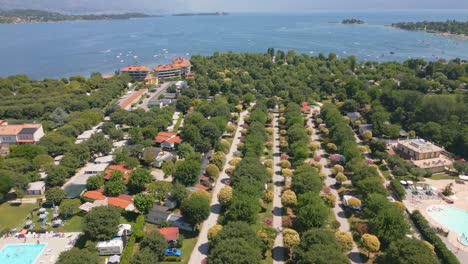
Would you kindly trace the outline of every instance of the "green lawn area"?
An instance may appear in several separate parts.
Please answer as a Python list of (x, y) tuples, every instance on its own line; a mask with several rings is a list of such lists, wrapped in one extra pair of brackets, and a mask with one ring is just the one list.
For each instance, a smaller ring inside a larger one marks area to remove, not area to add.
[(83, 216), (77, 215), (76, 215), (71, 218), (67, 219), (65, 225), (60, 229), (64, 232), (81, 232), (82, 230), (81, 226), (83, 218)]
[(15, 204), (5, 203), (0, 205), (0, 229), (9, 228), (21, 228), (24, 223), (24, 220), (37, 205), (38, 204), (31, 204), (27, 203), (21, 204)]
[(448, 175), (449, 174), (444, 173), (441, 173), (437, 174), (433, 174), (430, 178), (430, 179), (435, 180), (441, 180), (452, 179), (456, 179), (456, 177)]

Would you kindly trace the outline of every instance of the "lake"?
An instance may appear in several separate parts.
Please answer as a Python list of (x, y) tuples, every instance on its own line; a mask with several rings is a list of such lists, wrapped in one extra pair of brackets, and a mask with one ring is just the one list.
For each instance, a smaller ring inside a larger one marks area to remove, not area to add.
[[(386, 26), (394, 22), (432, 20), (430, 21), (444, 21), (448, 19), (468, 21), (468, 10), (444, 10), (394, 11), (318, 11), (306, 14), (232, 14), (225, 16), (170, 16), (125, 20), (97, 21), (72, 21), (55, 23), (0, 25), (0, 76), (5, 76), (22, 73), (34, 78), (61, 77), (79, 74), (88, 75), (93, 72), (112, 73), (119, 68), (132, 64), (140, 64), (151, 66), (169, 62), (176, 56), (189, 57), (193, 54), (211, 55), (214, 51), (257, 52), (265, 52), (270, 47), (286, 50), (293, 49), (300, 53), (315, 55), (321, 52), (325, 53), (334, 52), (342, 57), (354, 54), (361, 60), (383, 61), (396, 60), (401, 61), (410, 58), (425, 58), (429, 60), (459, 58), (468, 59), (468, 39), (442, 36), (427, 33), (406, 31)], [(338, 22), (346, 18), (356, 18), (366, 21), (366, 25), (345, 25), (329, 22)]]

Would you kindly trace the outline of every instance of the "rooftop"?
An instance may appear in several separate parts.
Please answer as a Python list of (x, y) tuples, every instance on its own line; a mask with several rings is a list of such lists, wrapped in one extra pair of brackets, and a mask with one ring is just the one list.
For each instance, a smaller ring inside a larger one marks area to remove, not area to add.
[(435, 158), (419, 160), (412, 160), (411, 162), (416, 166), (420, 168), (425, 169), (440, 167), (445, 166), (450, 166), (453, 162), (451, 159), (443, 155), (438, 156), (440, 157)]
[(172, 138), (176, 137), (177, 134), (173, 132), (159, 132), (155, 138), (155, 141), (158, 143), (162, 143)]
[(45, 187), (45, 182), (43, 181), (35, 181), (37, 182), (33, 182), (29, 183), (29, 186), (27, 190), (39, 190)]
[(165, 228), (161, 228), (158, 230), (161, 235), (168, 241), (178, 240), (179, 234), (179, 228), (177, 227), (167, 227)]
[(127, 97), (120, 101), (119, 106), (123, 109), (125, 109), (137, 100), (145, 93), (147, 92), (147, 89), (141, 89), (137, 91), (135, 91)]
[(159, 65), (153, 69), (157, 72), (160, 71), (165, 70), (178, 69), (191, 66), (190, 65), (190, 61), (187, 59), (180, 57), (174, 59), (172, 64), (160, 65)]
[(121, 72), (127, 72), (138, 71), (142, 71), (149, 72), (150, 70), (150, 68), (145, 66), (139, 65), (130, 65), (132, 66), (128, 66), (120, 69)]
[(103, 194), (103, 190), (101, 189), (97, 189), (99, 190), (88, 191), (83, 194), (83, 197), (88, 198), (94, 200), (105, 200), (107, 197)]
[(28, 128), (39, 129), (37, 128), (41, 127), (41, 124), (21, 124), (19, 125), (1, 125), (0, 128), (0, 135), (18, 135), (23, 129)]
[(444, 149), (433, 144), (433, 143), (426, 141), (423, 139), (410, 139), (406, 140), (400, 140), (397, 142), (405, 147), (410, 149), (416, 152), (421, 153), (432, 152), (443, 151)]

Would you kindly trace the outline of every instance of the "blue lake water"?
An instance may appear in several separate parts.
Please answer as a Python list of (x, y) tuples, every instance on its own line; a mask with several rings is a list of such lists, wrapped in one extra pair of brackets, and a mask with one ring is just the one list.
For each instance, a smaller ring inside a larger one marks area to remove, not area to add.
[[(396, 22), (430, 20), (435, 21), (444, 21), (448, 19), (468, 20), (468, 10), (443, 10), (401, 11), (319, 11), (307, 14), (233, 14), (226, 16), (199, 16), (177, 17), (171, 16), (125, 20), (99, 21), (77, 21), (55, 23), (0, 25), (0, 76), (23, 73), (35, 78), (70, 76), (76, 74), (88, 75), (93, 72), (110, 73), (124, 66), (137, 63), (152, 66), (167, 62), (176, 56), (190, 56), (194, 54), (209, 55), (216, 51), (255, 52), (264, 52), (270, 47), (283, 50), (294, 49), (298, 52), (312, 54), (335, 52), (341, 57), (356, 54), (359, 59), (379, 61), (398, 60), (419, 57), (431, 60), (439, 58), (457, 58), (468, 59), (468, 39), (441, 36), (420, 32), (406, 31), (384, 26)], [(328, 22), (337, 22), (347, 18), (356, 18), (366, 21), (368, 25), (345, 25)]]

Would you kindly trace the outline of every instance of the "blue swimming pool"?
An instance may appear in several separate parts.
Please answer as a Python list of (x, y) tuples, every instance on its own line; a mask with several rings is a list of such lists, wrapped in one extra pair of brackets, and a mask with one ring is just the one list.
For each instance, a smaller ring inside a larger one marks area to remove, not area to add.
[(5, 264), (33, 264), (36, 260), (39, 255), (46, 245), (47, 244), (13, 244), (7, 245), (0, 251), (0, 263)]
[(428, 209), (428, 214), (435, 220), (440, 224), (446, 228), (457, 233), (458, 233), (460, 242), (468, 246), (468, 211), (448, 206), (435, 206)]

